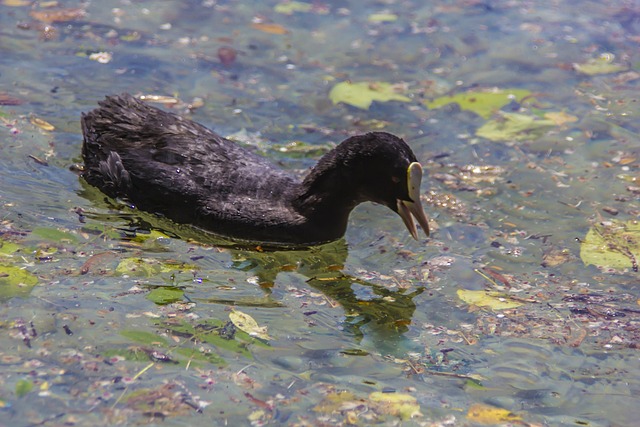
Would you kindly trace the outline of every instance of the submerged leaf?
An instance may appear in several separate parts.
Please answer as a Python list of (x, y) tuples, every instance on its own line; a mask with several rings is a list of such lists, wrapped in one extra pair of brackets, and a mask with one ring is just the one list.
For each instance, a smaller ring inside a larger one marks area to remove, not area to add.
[(369, 400), (371, 401), (374, 408), (378, 413), (398, 416), (402, 419), (405, 420), (424, 415), (420, 412), (420, 408), (416, 398), (408, 394), (396, 393), (373, 392), (369, 396)]
[(320, 403), (313, 408), (314, 411), (322, 413), (329, 414), (339, 411), (350, 403), (355, 402), (360, 403), (360, 401), (352, 392), (346, 391), (336, 391), (328, 393)]
[(483, 404), (474, 404), (468, 409), (467, 418), (471, 421), (482, 424), (499, 424), (521, 420), (522, 418), (505, 409)]
[(16, 396), (18, 397), (22, 397), (29, 393), (33, 388), (34, 386), (33, 382), (29, 380), (21, 379), (16, 383), (15, 392)]
[(580, 256), (583, 262), (586, 266), (593, 265), (603, 268), (614, 268), (618, 269), (627, 268), (632, 268), (637, 269), (637, 261), (640, 256), (640, 222), (636, 221), (621, 222), (619, 221), (613, 221), (603, 224), (595, 224), (590, 228), (585, 237), (581, 242), (580, 249)]
[(243, 331), (252, 336), (265, 340), (270, 340), (271, 338), (267, 333), (267, 327), (260, 327), (256, 321), (252, 317), (247, 314), (237, 310), (232, 310), (229, 316), (230, 319), (237, 328)]
[(476, 131), (476, 135), (494, 141), (511, 141), (534, 140), (540, 137), (548, 130), (555, 125), (554, 121), (549, 119), (539, 119), (533, 116), (514, 113), (504, 113), (498, 118), (487, 122)]
[(56, 129), (53, 125), (46, 121), (37, 117), (34, 116), (30, 118), (30, 123), (46, 131), (52, 131)]
[(613, 62), (614, 56), (610, 54), (602, 54), (600, 57), (592, 59), (582, 64), (576, 63), (573, 64), (573, 68), (578, 72), (587, 75), (595, 75), (615, 73), (628, 70), (628, 67), (622, 64), (616, 63)]
[(383, 102), (392, 101), (409, 102), (412, 100), (399, 92), (401, 91), (401, 85), (395, 85), (385, 82), (360, 82), (356, 83), (346, 82), (342, 82), (335, 85), (330, 91), (329, 96), (334, 105), (341, 102), (362, 109), (368, 109), (373, 101)]
[(134, 330), (124, 330), (120, 332), (120, 335), (140, 344), (147, 345), (162, 346), (164, 347), (168, 345), (168, 343), (166, 339), (157, 335), (157, 334), (150, 332)]
[(565, 112), (548, 112), (544, 114), (545, 118), (553, 121), (555, 125), (560, 126), (564, 125), (564, 124), (576, 122), (578, 119), (578, 117), (568, 114)]
[(530, 91), (522, 89), (495, 89), (491, 91), (475, 91), (462, 93), (450, 96), (445, 96), (437, 98), (431, 101), (425, 101), (424, 105), (431, 109), (436, 109), (452, 103), (457, 103), (462, 110), (471, 111), (486, 119), (490, 118), (492, 114), (514, 101), (519, 102), (531, 95)]
[(494, 310), (500, 310), (514, 308), (521, 306), (522, 303), (505, 298), (503, 293), (480, 290), (469, 290), (461, 289), (456, 292), (459, 298), (468, 304), (477, 306), (490, 308)]
[(26, 270), (16, 266), (6, 265), (0, 264), (0, 301), (19, 296), (24, 297), (28, 295), (33, 287), (38, 283), (38, 278)]
[(246, 332), (239, 330), (231, 338), (223, 334), (225, 327), (225, 322), (217, 319), (209, 319), (195, 327), (185, 322), (180, 324), (165, 324), (164, 326), (171, 332), (181, 336), (187, 336), (192, 337), (197, 341), (205, 342), (218, 348), (237, 353), (239, 353), (248, 358), (252, 358), (252, 355), (248, 348), (248, 344), (253, 344), (267, 348), (269, 348), (268, 345), (257, 339), (249, 336)]
[(160, 261), (156, 259), (131, 257), (123, 259), (116, 268), (116, 273), (130, 275), (151, 277), (158, 274), (163, 273), (196, 269), (194, 265), (182, 263), (178, 263), (169, 261)]
[(5, 255), (9, 255), (15, 252), (20, 249), (20, 246), (14, 243), (6, 241), (0, 239), (0, 256)]
[(148, 293), (146, 297), (151, 301), (159, 305), (164, 305), (173, 303), (182, 300), (184, 295), (184, 291), (182, 289), (174, 287), (159, 287), (152, 290)]
[(32, 230), (32, 235), (42, 238), (46, 240), (56, 242), (75, 243), (77, 240), (77, 236), (68, 232), (52, 228), (38, 227)]

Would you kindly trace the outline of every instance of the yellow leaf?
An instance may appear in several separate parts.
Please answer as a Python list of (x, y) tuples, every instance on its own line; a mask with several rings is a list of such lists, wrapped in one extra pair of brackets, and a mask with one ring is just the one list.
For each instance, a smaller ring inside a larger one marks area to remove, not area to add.
[(45, 23), (56, 23), (73, 21), (77, 21), (85, 16), (85, 10), (82, 8), (67, 8), (63, 9), (39, 10), (31, 10), (29, 14), (32, 18)]
[(55, 130), (55, 127), (51, 124), (44, 120), (36, 117), (31, 117), (30, 119), (30, 123), (46, 131), (51, 131)]
[(468, 409), (467, 418), (471, 421), (482, 424), (499, 424), (507, 422), (518, 421), (522, 418), (505, 409), (483, 404), (474, 404)]
[(502, 113), (498, 118), (487, 122), (476, 131), (476, 135), (494, 141), (511, 141), (534, 140), (540, 137), (556, 124), (551, 119), (539, 119), (533, 116), (515, 113)]
[(595, 75), (615, 73), (627, 70), (627, 66), (618, 63), (614, 63), (615, 56), (610, 53), (603, 53), (597, 58), (593, 58), (586, 62), (581, 64), (577, 63), (572, 64), (575, 70), (580, 73), (588, 75)]
[(329, 414), (339, 411), (346, 406), (351, 402), (355, 402), (360, 403), (358, 398), (352, 393), (348, 391), (337, 391), (328, 393), (320, 403), (313, 408), (314, 411), (322, 413)]
[(636, 221), (621, 222), (619, 221), (609, 221), (606, 225), (596, 224), (590, 228), (580, 245), (580, 257), (585, 265), (595, 265), (602, 268), (614, 268), (619, 269), (626, 268), (630, 268), (637, 264), (640, 257), (640, 222)]
[(370, 14), (367, 18), (369, 22), (379, 23), (380, 22), (393, 22), (397, 20), (398, 18), (399, 17), (395, 14), (391, 13), (373, 13), (375, 14)]
[(231, 322), (239, 329), (245, 332), (251, 336), (259, 338), (265, 340), (270, 340), (271, 338), (267, 333), (267, 326), (260, 327), (256, 321), (252, 317), (247, 314), (237, 310), (232, 310), (229, 315)]
[(410, 102), (411, 99), (400, 93), (401, 89), (400, 85), (395, 85), (385, 82), (360, 82), (356, 83), (346, 82), (342, 82), (335, 85), (330, 91), (329, 96), (333, 104), (344, 103), (363, 109), (368, 109), (373, 101), (383, 102), (392, 101)]
[(33, 2), (30, 0), (2, 0), (2, 4), (6, 6), (14, 7), (27, 6), (32, 4)]
[(266, 33), (273, 34), (282, 35), (290, 33), (286, 28), (278, 24), (266, 23), (252, 23), (251, 26), (255, 29), (259, 30)]
[(369, 399), (376, 412), (383, 414), (386, 414), (398, 416), (404, 420), (410, 419), (414, 417), (418, 417), (424, 415), (420, 412), (420, 408), (416, 398), (407, 394), (374, 392), (369, 395)]
[(275, 6), (274, 9), (275, 12), (288, 15), (292, 15), (295, 12), (310, 12), (312, 9), (312, 4), (302, 2), (294, 1), (290, 1), (288, 2), (280, 3)]
[(502, 293), (480, 290), (477, 291), (460, 289), (456, 292), (459, 298), (468, 304), (483, 307), (487, 307), (496, 310), (501, 310), (519, 307), (522, 303), (505, 298)]
[(492, 114), (499, 110), (513, 101), (520, 102), (531, 95), (530, 91), (522, 89), (493, 89), (481, 91), (472, 91), (449, 96), (440, 97), (433, 100), (424, 102), (425, 106), (430, 109), (436, 109), (452, 103), (457, 103), (461, 109), (471, 111), (486, 119), (490, 118)]

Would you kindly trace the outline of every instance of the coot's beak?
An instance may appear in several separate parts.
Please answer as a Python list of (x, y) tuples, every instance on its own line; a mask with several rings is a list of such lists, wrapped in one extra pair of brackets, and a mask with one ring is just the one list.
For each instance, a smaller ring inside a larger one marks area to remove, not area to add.
[(428, 219), (421, 204), (420, 195), (420, 188), (422, 176), (422, 168), (419, 162), (414, 162), (409, 165), (407, 172), (408, 191), (411, 201), (401, 200), (397, 200), (398, 213), (401, 217), (408, 230), (414, 239), (418, 240), (418, 236), (416, 226), (414, 222), (414, 217), (427, 236), (429, 236), (429, 230)]

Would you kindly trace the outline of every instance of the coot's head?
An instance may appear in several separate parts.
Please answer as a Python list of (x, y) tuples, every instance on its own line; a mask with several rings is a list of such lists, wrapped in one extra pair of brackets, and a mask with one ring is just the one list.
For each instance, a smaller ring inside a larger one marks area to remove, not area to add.
[(398, 214), (413, 237), (418, 239), (414, 218), (422, 228), (428, 237), (429, 233), (428, 220), (420, 202), (420, 187), (422, 176), (422, 168), (415, 155), (405, 141), (391, 134), (383, 132), (373, 132), (368, 134), (351, 137), (340, 144), (334, 150), (323, 157), (305, 181), (310, 192), (341, 194), (344, 199), (350, 199), (354, 206), (360, 202), (369, 201), (385, 205)]

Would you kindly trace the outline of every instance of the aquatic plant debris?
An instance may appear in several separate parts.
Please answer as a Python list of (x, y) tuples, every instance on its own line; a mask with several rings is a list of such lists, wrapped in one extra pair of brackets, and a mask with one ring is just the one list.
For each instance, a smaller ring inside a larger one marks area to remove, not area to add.
[(594, 265), (601, 268), (611, 268), (618, 269), (631, 268), (637, 271), (638, 267), (638, 259), (640, 256), (640, 222), (632, 220), (627, 222), (617, 221), (610, 221), (594, 224), (588, 231), (585, 237), (580, 244), (580, 256), (585, 266)]
[(463, 110), (473, 112), (488, 120), (493, 114), (512, 102), (521, 102), (526, 98), (531, 97), (531, 91), (524, 89), (490, 89), (488, 90), (477, 90), (451, 95), (444, 96), (429, 100), (424, 101), (424, 105), (430, 109), (437, 109), (455, 102)]
[(519, 307), (523, 305), (522, 303), (508, 299), (502, 292), (479, 290), (470, 290), (460, 289), (456, 292), (460, 299), (468, 304), (492, 309), (493, 310), (501, 310)]
[(333, 104), (344, 103), (365, 110), (369, 109), (373, 101), (382, 102), (394, 101), (407, 102), (411, 102), (410, 98), (402, 94), (402, 85), (393, 84), (386, 82), (360, 82), (354, 83), (345, 81), (337, 84), (330, 90), (329, 97)]

